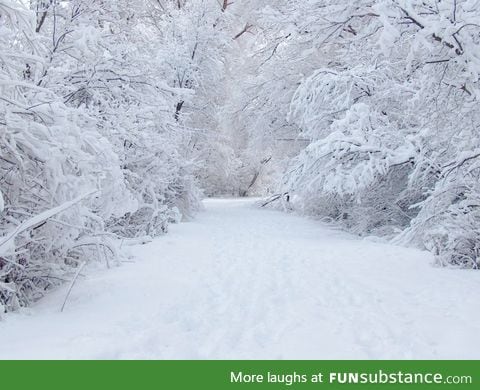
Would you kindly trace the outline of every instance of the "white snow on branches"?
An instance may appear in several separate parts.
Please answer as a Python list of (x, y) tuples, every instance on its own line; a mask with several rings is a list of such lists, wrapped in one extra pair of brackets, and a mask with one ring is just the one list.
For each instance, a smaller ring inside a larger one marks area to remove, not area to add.
[[(188, 2), (188, 7), (178, 9), (177, 5), (145, 0), (132, 3), (127, 1), (77, 0), (66, 2), (51, 0), (30, 1), (28, 8), (20, 1), (0, 0), (0, 243), (0, 306), (8, 310), (27, 305), (43, 295), (45, 291), (72, 276), (76, 268), (86, 260), (102, 261), (107, 265), (119, 260), (118, 238), (150, 237), (167, 232), (169, 224), (191, 215), (199, 206), (200, 192), (197, 184), (198, 156), (202, 154), (207, 137), (190, 120), (199, 110), (201, 95), (215, 70), (211, 65), (221, 60), (215, 53), (227, 38), (211, 39), (225, 35), (221, 9), (215, 4), (200, 0)], [(213, 32), (212, 21), (218, 19), (217, 26)]]
[(276, 0), (221, 2), (214, 0), (163, 1), (43, 0), (0, 0), (0, 312), (30, 304), (52, 287), (72, 277), (84, 261), (100, 261), (108, 266), (122, 258), (117, 244), (123, 240), (144, 241), (168, 231), (169, 224), (191, 217), (200, 207), (201, 195), (274, 195), (267, 203), (328, 219), (360, 235), (379, 235), (432, 251), (441, 265), (478, 268), (480, 264), (480, 79), (480, 6), (477, 0), (359, 0)]

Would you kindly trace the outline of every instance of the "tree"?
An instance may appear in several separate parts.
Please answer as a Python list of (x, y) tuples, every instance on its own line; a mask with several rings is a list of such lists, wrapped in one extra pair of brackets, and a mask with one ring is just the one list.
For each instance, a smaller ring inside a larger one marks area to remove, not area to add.
[(376, 232), (393, 234), (400, 229), (405, 230), (400, 238), (409, 242), (413, 241), (433, 251), (441, 262), (476, 268), (478, 261), (475, 224), (477, 167), (478, 110), (473, 109), (478, 102), (478, 26), (474, 21), (480, 12), (468, 2), (424, 2), (388, 1), (380, 4), (373, 2), (355, 3), (354, 7), (342, 2), (326, 6), (318, 2), (309, 4), (325, 13), (327, 20), (318, 39), (324, 50), (332, 54), (318, 70), (304, 80), (294, 95), (289, 118), (297, 123), (311, 143), (293, 162), (286, 175), (285, 191), (290, 191), (301, 208), (313, 208), (318, 212), (338, 220), (361, 234)]

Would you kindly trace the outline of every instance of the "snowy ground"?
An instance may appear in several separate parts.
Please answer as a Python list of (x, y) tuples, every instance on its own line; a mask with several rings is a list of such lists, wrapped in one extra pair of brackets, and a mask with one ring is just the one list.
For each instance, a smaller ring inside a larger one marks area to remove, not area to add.
[(252, 200), (208, 200), (205, 210), (195, 221), (174, 226), (168, 235), (137, 249), (139, 260), (108, 271), (92, 274), (77, 282), (64, 312), (59, 312), (67, 287), (58, 289), (26, 313), (9, 315), (0, 325), (0, 358), (93, 358), (97, 359), (156, 358), (271, 358), (276, 359), (311, 358), (316, 359), (341, 358), (480, 358), (480, 272), (432, 268), (430, 256), (424, 252), (361, 240), (328, 228), (317, 222), (278, 212), (253, 208)]

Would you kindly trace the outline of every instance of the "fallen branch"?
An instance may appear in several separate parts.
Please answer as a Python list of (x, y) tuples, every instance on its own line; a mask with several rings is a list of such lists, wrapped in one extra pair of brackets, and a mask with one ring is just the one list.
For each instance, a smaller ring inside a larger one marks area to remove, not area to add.
[(284, 196), (287, 196), (288, 199), (290, 193), (286, 192), (282, 194), (277, 194), (273, 195), (263, 203), (262, 202), (261, 207), (264, 207), (271, 203), (272, 203), (278, 200)]

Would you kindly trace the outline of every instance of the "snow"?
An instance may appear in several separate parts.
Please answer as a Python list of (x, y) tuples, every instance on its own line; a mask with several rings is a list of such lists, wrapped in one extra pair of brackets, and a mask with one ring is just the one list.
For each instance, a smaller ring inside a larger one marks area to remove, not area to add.
[(206, 210), (193, 221), (172, 226), (169, 234), (145, 245), (129, 247), (138, 256), (138, 261), (100, 272), (86, 271), (86, 277), (77, 279), (63, 313), (59, 312), (69, 286), (61, 287), (29, 309), (7, 316), (0, 323), (0, 358), (115, 359), (198, 359), (213, 358), (331, 359), (335, 358), (396, 359), (480, 359), (480, 304), (475, 293), (480, 287), (479, 272), (432, 267), (432, 255), (422, 251), (359, 239), (312, 220), (275, 211), (255, 208), (253, 200), (218, 199), (205, 201)]
[[(78, 203), (87, 197), (91, 195), (97, 191), (91, 191), (91, 192), (78, 197), (70, 201), (65, 202), (61, 205), (53, 208), (49, 210), (43, 212), (23, 222), (19, 225), (11, 232), (4, 237), (0, 236), (0, 255), (5, 256), (12, 248), (13, 243), (13, 239), (20, 233), (62, 212)], [(4, 206), (1, 202), (0, 206)]]

